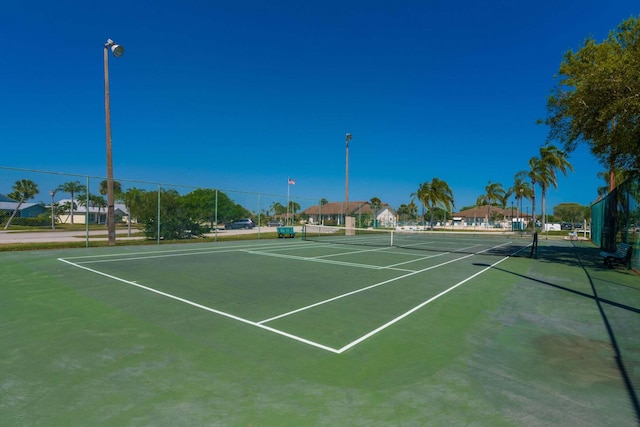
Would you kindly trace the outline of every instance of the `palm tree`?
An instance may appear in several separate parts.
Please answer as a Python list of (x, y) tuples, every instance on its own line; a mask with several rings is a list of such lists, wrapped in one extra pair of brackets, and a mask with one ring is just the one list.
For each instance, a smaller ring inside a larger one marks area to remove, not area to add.
[(531, 182), (531, 219), (533, 223), (531, 230), (535, 232), (536, 222), (536, 184), (547, 187), (550, 185), (552, 177), (549, 170), (545, 166), (544, 161), (539, 157), (533, 157), (529, 159), (529, 170), (520, 171), (515, 175), (521, 179), (528, 178)]
[(89, 193), (88, 196), (85, 194), (81, 194), (78, 199), (78, 205), (86, 207), (87, 215), (90, 215), (89, 208), (92, 207), (98, 207), (98, 213), (96, 216), (96, 223), (100, 224), (100, 214), (102, 208), (106, 207), (106, 202), (103, 196), (96, 195)]
[(412, 198), (407, 206), (408, 209), (409, 219), (412, 219), (417, 217), (418, 209), (417, 205), (415, 203), (413, 198)]
[(519, 218), (522, 214), (522, 202), (524, 198), (531, 199), (533, 191), (529, 183), (523, 177), (518, 174), (514, 175), (514, 184), (509, 190), (510, 194), (515, 194), (516, 202), (516, 207), (520, 206), (520, 213)]
[(433, 178), (431, 182), (426, 182), (421, 184), (416, 194), (418, 198), (423, 204), (423, 205), (428, 207), (431, 214), (430, 217), (430, 224), (432, 230), (433, 228), (433, 220), (436, 206), (443, 206), (446, 211), (450, 211), (454, 205), (454, 199), (452, 190), (446, 182), (437, 178)]
[(145, 190), (141, 190), (134, 187), (126, 191), (122, 196), (126, 207), (128, 212), (128, 237), (131, 237), (131, 221), (134, 209), (137, 213), (138, 204), (142, 201), (142, 196)]
[(74, 222), (74, 194), (86, 191), (86, 186), (82, 185), (79, 181), (75, 181), (71, 182), (68, 182), (58, 186), (57, 191), (60, 191), (71, 194), (70, 212), (71, 224), (75, 223)]
[(382, 206), (382, 202), (378, 197), (374, 197), (370, 199), (369, 204), (374, 213), (373, 218), (373, 224), (374, 228), (376, 227), (377, 219), (377, 213), (381, 206)]
[[(95, 195), (91, 195), (90, 198), (91, 198), (91, 202), (93, 206), (98, 208), (98, 213), (96, 221), (99, 225), (100, 221), (101, 213), (102, 209), (107, 207), (107, 203), (104, 197), (102, 196)], [(106, 218), (105, 223), (109, 220)]]
[(282, 204), (278, 202), (274, 202), (270, 207), (270, 209), (273, 213), (273, 215), (281, 214), (286, 212), (286, 207), (282, 205)]
[(291, 224), (292, 225), (295, 220), (295, 216), (296, 212), (300, 209), (300, 205), (296, 202), (294, 201), (290, 201), (288, 204), (288, 212), (290, 212), (292, 213)]
[(532, 192), (531, 191), (532, 211), (532, 220), (533, 222), (532, 231), (535, 231), (536, 220), (535, 211), (535, 187), (538, 182), (548, 179), (545, 174), (542, 161), (540, 158), (534, 156), (528, 161), (529, 166), (529, 170), (524, 170), (517, 173), (516, 177), (523, 179), (527, 178), (530, 180)]
[(487, 223), (488, 225), (491, 218), (491, 205), (498, 202), (503, 206), (506, 193), (501, 183), (492, 183), (490, 180), (488, 184), (485, 188), (485, 193), (478, 197), (478, 202), (482, 197), (488, 206), (487, 219)]
[[(411, 200), (410, 204), (411, 203), (415, 204), (413, 203), (416, 198), (421, 202), (422, 212), (422, 221), (426, 220), (425, 215), (425, 207), (424, 203), (420, 197), (419, 193), (421, 188), (423, 184), (420, 184), (419, 187), (418, 191), (415, 192), (410, 194)], [(416, 216), (417, 214), (417, 206), (416, 208)]]
[[(117, 199), (121, 198), (122, 194), (122, 188), (121, 183), (117, 181), (113, 181), (113, 190), (115, 198)], [(104, 180), (100, 182), (99, 189), (99, 193), (103, 196), (107, 196), (108, 194), (108, 180)], [(107, 217), (106, 222), (108, 222), (109, 218), (108, 219)]]
[[(99, 187), (99, 193), (104, 196), (106, 196), (108, 191), (108, 180), (104, 180), (100, 182)], [(114, 196), (115, 194), (117, 198), (118, 197), (122, 194), (122, 187), (120, 182), (114, 180), (113, 182)]]
[(326, 198), (322, 198), (319, 202), (319, 208), (318, 219), (318, 223), (321, 224), (323, 223), (322, 216), (322, 207), (328, 204), (329, 202)]
[(406, 204), (402, 204), (397, 208), (397, 212), (400, 217), (401, 222), (402, 221), (405, 221), (408, 215), (409, 211), (408, 205)]
[(12, 214), (5, 225), (4, 229), (7, 230), (16, 214), (17, 214), (22, 204), (27, 200), (29, 200), (39, 193), (37, 186), (37, 184), (30, 180), (22, 179), (23, 180), (16, 181), (13, 187), (13, 192), (8, 195), (9, 198), (16, 200), (18, 200), (18, 204), (14, 210)]
[(542, 164), (544, 179), (540, 180), (539, 184), (541, 188), (542, 220), (542, 228), (544, 231), (546, 219), (545, 198), (547, 189), (551, 185), (557, 189), (557, 170), (561, 171), (566, 176), (568, 170), (573, 171), (573, 166), (568, 162), (566, 153), (553, 145), (547, 145), (540, 148), (540, 156)]

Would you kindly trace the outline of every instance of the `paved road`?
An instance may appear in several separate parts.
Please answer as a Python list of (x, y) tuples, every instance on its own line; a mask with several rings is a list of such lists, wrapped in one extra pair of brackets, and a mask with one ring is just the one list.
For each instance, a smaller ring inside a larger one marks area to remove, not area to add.
[[(83, 241), (86, 237), (86, 231), (41, 231), (37, 232), (19, 231), (4, 231), (0, 230), (0, 245), (14, 243), (35, 243), (58, 242)], [(276, 232), (275, 227), (261, 227), (260, 229), (256, 228), (251, 230), (218, 230), (218, 236), (240, 234), (256, 234), (259, 232)], [(91, 230), (89, 233), (91, 241), (107, 240), (107, 234), (106, 230)], [(119, 234), (127, 232), (123, 230), (118, 230), (119, 235), (115, 238), (119, 241), (128, 240), (142, 240), (146, 238), (139, 236), (128, 238)], [(213, 237), (215, 233), (208, 233), (207, 237)], [(295, 231), (300, 231), (298, 226)]]

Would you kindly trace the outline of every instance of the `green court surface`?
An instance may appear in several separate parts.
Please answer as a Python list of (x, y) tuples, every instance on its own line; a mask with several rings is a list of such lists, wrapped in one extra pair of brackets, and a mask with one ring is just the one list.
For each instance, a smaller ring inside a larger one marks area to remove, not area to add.
[(336, 425), (352, 426), (391, 425), (591, 425), (637, 425), (640, 378), (640, 278), (628, 269), (605, 269), (597, 248), (586, 242), (541, 239), (534, 258), (526, 247), (511, 256), (349, 245), (288, 239), (0, 253), (0, 425), (223, 425), (233, 426)]

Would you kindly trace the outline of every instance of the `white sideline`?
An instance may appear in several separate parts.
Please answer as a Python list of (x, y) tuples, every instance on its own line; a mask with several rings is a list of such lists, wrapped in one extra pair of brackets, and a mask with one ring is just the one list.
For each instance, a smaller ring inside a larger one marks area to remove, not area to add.
[(335, 353), (339, 353), (336, 349), (320, 344), (286, 332), (273, 328), (218, 310), (194, 302), (186, 299), (139, 284), (135, 282), (124, 279), (105, 273), (71, 262), (65, 259), (58, 258), (58, 260), (78, 268), (86, 270), (96, 274), (104, 276), (117, 281), (149, 291), (168, 298), (176, 300), (195, 307), (254, 326), (267, 330), (318, 348)]
[(399, 316), (384, 324), (359, 338), (339, 349), (336, 353), (340, 354), (394, 324), (430, 303), (467, 282), (509, 258), (510, 257), (505, 257), (467, 278), (418, 305)]
[[(267, 323), (282, 318), (355, 294), (458, 261), (477, 255), (478, 254), (470, 254), (419, 270), (404, 270), (394, 267), (411, 261), (382, 267), (309, 257), (290, 256), (266, 252), (260, 253), (254, 249), (287, 249), (294, 246), (274, 246), (267, 244), (253, 246), (252, 250), (246, 250), (248, 246), (240, 247), (227, 247), (216, 250), (206, 250), (188, 253), (176, 253), (189, 250), (190, 249), (168, 251), (164, 253), (152, 252), (130, 253), (125, 255), (133, 255), (154, 254), (147, 257), (140, 257), (112, 258), (108, 260), (92, 260), (76, 262), (69, 261), (69, 259), (83, 259), (98, 258), (106, 256), (122, 256), (126, 254), (86, 256), (67, 258), (58, 258), (58, 260), (72, 266), (172, 299), (243, 323), (251, 325), (339, 355), (401, 320), (430, 303), (509, 258), (522, 250), (505, 257), (425, 301), (339, 349), (334, 348), (264, 325)], [(266, 319), (257, 322), (242, 318), (174, 295), (87, 267), (79, 264), (114, 261), (124, 261), (133, 259), (191, 255), (231, 251), (242, 251), (248, 253), (278, 257), (298, 259), (306, 261), (321, 262), (363, 268), (402, 270), (409, 273), (309, 305)], [(434, 256), (428, 256), (420, 259), (426, 259)], [(443, 255), (450, 252), (446, 252), (435, 256)]]

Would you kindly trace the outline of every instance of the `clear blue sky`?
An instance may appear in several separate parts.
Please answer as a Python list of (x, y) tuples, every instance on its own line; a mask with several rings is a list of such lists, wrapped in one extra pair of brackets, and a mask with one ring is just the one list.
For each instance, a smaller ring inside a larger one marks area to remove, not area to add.
[[(546, 100), (565, 51), (579, 48), (588, 34), (600, 41), (624, 19), (640, 14), (640, 7), (631, 0), (451, 1), (223, 1), (35, 1), (5, 2), (0, 19), (0, 116), (1, 166), (105, 176), (103, 64), (103, 45), (109, 37), (126, 48), (122, 58), (109, 58), (115, 179), (130, 179), (286, 195), (288, 176), (297, 180), (291, 191), (299, 196), (340, 201), (345, 197), (345, 132), (351, 132), (349, 185), (351, 200), (368, 200), (375, 196), (397, 208), (424, 182), (438, 176), (453, 188), (457, 208), (472, 204), (490, 180), (512, 186), (514, 174), (524, 169), (546, 139), (548, 129), (535, 123), (546, 115)], [(600, 166), (585, 148), (570, 155), (576, 172), (559, 179), (559, 188), (548, 193), (548, 206), (564, 202), (588, 204), (596, 199)], [(0, 181), (0, 193), (10, 193), (13, 182)]]

